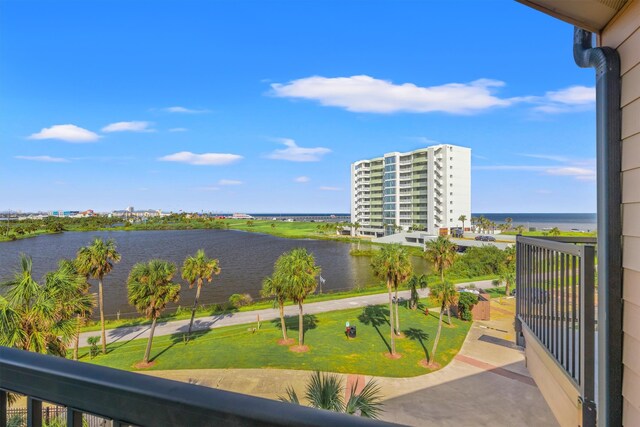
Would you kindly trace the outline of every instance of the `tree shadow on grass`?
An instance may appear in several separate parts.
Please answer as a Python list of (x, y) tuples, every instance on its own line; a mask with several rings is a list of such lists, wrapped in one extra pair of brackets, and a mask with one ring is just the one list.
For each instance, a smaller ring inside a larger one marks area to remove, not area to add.
[[(317, 316), (312, 314), (303, 314), (303, 320), (304, 334), (310, 330), (316, 329), (318, 321)], [(287, 331), (299, 331), (299, 318), (296, 314), (296, 316), (285, 316), (285, 326), (287, 329)], [(271, 322), (278, 330), (281, 330), (281, 322), (279, 316), (278, 318), (272, 319)]]
[(363, 324), (369, 326), (373, 326), (376, 331), (386, 346), (389, 352), (391, 352), (391, 347), (384, 335), (380, 331), (379, 327), (385, 325), (389, 325), (388, 315), (389, 317), (389, 309), (382, 306), (377, 305), (375, 306), (368, 306), (364, 307), (362, 313), (358, 316), (358, 320)]
[[(188, 341), (186, 332), (182, 332), (171, 334), (169, 338), (171, 343), (165, 347), (156, 354), (150, 357), (150, 362), (154, 362), (162, 355), (168, 351), (175, 346), (181, 344), (185, 345), (191, 343), (200, 338), (206, 335), (211, 330), (199, 330), (197, 331), (192, 331), (191, 335)], [(154, 337), (154, 342), (157, 337)]]
[(403, 331), (406, 337), (414, 341), (418, 341), (424, 351), (426, 360), (428, 361), (430, 360), (428, 351), (423, 341), (429, 340), (429, 334), (421, 329), (414, 328), (410, 328)]

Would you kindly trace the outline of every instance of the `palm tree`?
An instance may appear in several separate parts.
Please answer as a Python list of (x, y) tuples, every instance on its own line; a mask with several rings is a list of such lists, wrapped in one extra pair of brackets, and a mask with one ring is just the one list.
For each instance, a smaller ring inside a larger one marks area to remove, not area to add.
[(202, 286), (206, 280), (209, 284), (212, 281), (213, 275), (218, 275), (221, 271), (218, 259), (211, 259), (207, 257), (204, 250), (200, 248), (194, 256), (189, 256), (184, 260), (182, 268), (182, 278), (189, 283), (189, 287), (191, 290), (195, 284), (197, 288), (188, 331), (187, 336), (187, 341), (190, 337), (199, 298)]
[(287, 297), (299, 305), (299, 335), (298, 344), (301, 348), (304, 344), (304, 326), (303, 303), (307, 296), (315, 290), (317, 285), (316, 278), (320, 273), (321, 269), (315, 264), (315, 260), (313, 255), (307, 252), (306, 248), (296, 248), (280, 256), (275, 265), (273, 276), (273, 281), (280, 284), (285, 288)]
[(287, 299), (287, 290), (282, 282), (276, 280), (272, 277), (268, 277), (263, 280), (263, 284), (261, 294), (266, 297), (273, 297), (278, 304), (284, 343), (288, 343), (286, 324), (284, 318), (284, 305)]
[(427, 288), (428, 284), (426, 275), (423, 274), (419, 276), (413, 275), (411, 277), (406, 283), (410, 291), (410, 298), (409, 305), (412, 310), (415, 310), (417, 307), (419, 298), (418, 289), (423, 289)]
[[(65, 295), (59, 295), (58, 298), (63, 301), (71, 301), (71, 304), (65, 304), (67, 309), (72, 311), (69, 313), (76, 316), (76, 327), (74, 339), (73, 356), (73, 360), (78, 360), (80, 331), (81, 326), (85, 324), (86, 320), (91, 314), (96, 304), (95, 294), (89, 294), (90, 285), (84, 276), (78, 272), (75, 260), (62, 259), (59, 263), (59, 268), (55, 276), (47, 276), (63, 286), (66, 282), (73, 285), (66, 288)], [(65, 287), (60, 290), (65, 290)]]
[(155, 259), (145, 263), (138, 263), (134, 265), (129, 275), (127, 283), (128, 289), (128, 297), (129, 303), (148, 319), (152, 320), (150, 334), (142, 363), (148, 364), (153, 338), (158, 317), (170, 302), (177, 302), (179, 298), (180, 285), (172, 282), (176, 269), (174, 264), (163, 260)]
[(68, 343), (74, 337), (76, 329), (76, 317), (78, 313), (90, 311), (93, 303), (92, 297), (83, 293), (84, 278), (62, 263), (58, 269), (45, 275), (44, 282), (42, 286), (35, 281), (32, 274), (32, 259), (22, 254), (20, 262), (20, 270), (16, 272), (13, 279), (1, 284), (0, 309), (0, 345), (34, 352), (50, 354), (65, 357)]
[(361, 224), (358, 222), (356, 222), (352, 224), (353, 228), (355, 231), (356, 235), (358, 234), (358, 230), (361, 228)]
[(462, 226), (463, 232), (464, 234), (464, 224), (467, 219), (466, 214), (465, 216), (464, 214), (459, 216), (458, 221), (462, 222)]
[[(445, 308), (448, 308), (455, 301), (456, 291), (454, 286), (447, 282), (443, 281), (432, 285), (430, 288), (430, 295), (440, 306), (440, 311), (437, 332), (432, 350), (430, 363), (433, 364), (435, 361), (436, 352), (441, 332), (442, 326), (443, 315)], [(451, 324), (450, 318), (448, 323)]]
[(524, 233), (525, 227), (522, 225), (518, 225), (515, 230), (517, 234), (522, 235)]
[(116, 250), (116, 245), (114, 240), (110, 239), (105, 242), (100, 238), (95, 238), (91, 245), (81, 248), (76, 255), (76, 263), (79, 273), (97, 280), (99, 285), (98, 298), (101, 326), (102, 353), (106, 355), (106, 337), (104, 315), (103, 278), (112, 271), (114, 264), (120, 262), (121, 256)]
[[(340, 412), (374, 419), (378, 418), (381, 411), (382, 403), (380, 396), (380, 388), (374, 380), (369, 381), (359, 393), (356, 393), (358, 383), (353, 384), (350, 390), (350, 396), (345, 404), (343, 396), (345, 390), (339, 377), (334, 374), (328, 374), (315, 371), (307, 384), (305, 396), (311, 406), (315, 408), (324, 409), (336, 412)], [(279, 397), (279, 400), (290, 403), (300, 404), (297, 394), (291, 386), (286, 389), (287, 397)]]
[(389, 297), (391, 348), (391, 354), (395, 356), (395, 339), (394, 335), (397, 330), (395, 325), (394, 318), (392, 289), (397, 289), (398, 285), (403, 282), (411, 275), (412, 267), (406, 249), (398, 244), (384, 246), (373, 256), (371, 264), (375, 275), (386, 282)]
[(426, 242), (425, 252), (424, 255), (427, 260), (433, 264), (434, 268), (440, 275), (443, 282), (444, 280), (444, 274), (447, 269), (451, 267), (455, 260), (457, 251), (457, 246), (444, 236), (439, 236), (437, 239)]
[(512, 226), (513, 219), (511, 217), (507, 217), (505, 220), (506, 230), (510, 230)]
[(561, 232), (558, 227), (553, 227), (549, 232), (550, 235), (553, 236), (560, 236), (561, 234)]
[(500, 281), (505, 282), (505, 295), (509, 297), (511, 286), (515, 284), (516, 272), (516, 250), (514, 246), (510, 246), (505, 249), (504, 252), (505, 259), (501, 269), (500, 268), (499, 277)]

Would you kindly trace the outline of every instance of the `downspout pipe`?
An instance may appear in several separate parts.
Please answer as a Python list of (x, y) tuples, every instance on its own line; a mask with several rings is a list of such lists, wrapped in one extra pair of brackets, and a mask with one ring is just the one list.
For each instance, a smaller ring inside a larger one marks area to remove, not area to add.
[(584, 68), (595, 68), (596, 75), (597, 189), (598, 298), (597, 378), (598, 392), (597, 400), (598, 426), (622, 426), (622, 275), (621, 150), (621, 85), (619, 56), (616, 50), (609, 47), (592, 48), (592, 33), (576, 27), (574, 31), (574, 59), (577, 65)]

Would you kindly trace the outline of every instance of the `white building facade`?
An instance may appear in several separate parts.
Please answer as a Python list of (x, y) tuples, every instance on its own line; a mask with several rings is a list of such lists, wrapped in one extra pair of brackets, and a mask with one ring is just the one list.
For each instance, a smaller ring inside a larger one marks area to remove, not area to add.
[(393, 234), (400, 231), (420, 230), (433, 235), (448, 233), (451, 228), (463, 225), (458, 219), (462, 214), (469, 220), (471, 216), (471, 148), (446, 144), (442, 144), (404, 153), (392, 152), (376, 158), (354, 162), (351, 166), (351, 222), (360, 224), (359, 233), (366, 235), (379, 236)]

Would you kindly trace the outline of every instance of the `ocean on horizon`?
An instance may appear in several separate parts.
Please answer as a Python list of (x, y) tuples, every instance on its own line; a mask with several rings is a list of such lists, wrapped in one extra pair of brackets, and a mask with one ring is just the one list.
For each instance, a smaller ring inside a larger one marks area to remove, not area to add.
[(537, 229), (541, 229), (557, 227), (562, 230), (569, 231), (573, 229), (581, 231), (596, 231), (597, 217), (596, 213), (473, 213), (471, 217), (477, 217), (482, 216), (498, 224), (504, 223), (506, 218), (512, 218), (512, 226), (515, 227), (522, 225), (527, 228), (534, 227)]

